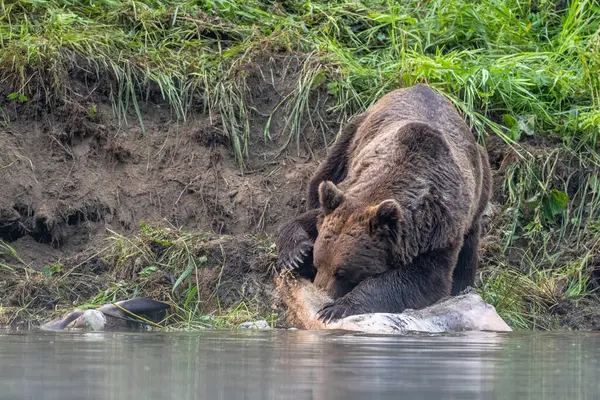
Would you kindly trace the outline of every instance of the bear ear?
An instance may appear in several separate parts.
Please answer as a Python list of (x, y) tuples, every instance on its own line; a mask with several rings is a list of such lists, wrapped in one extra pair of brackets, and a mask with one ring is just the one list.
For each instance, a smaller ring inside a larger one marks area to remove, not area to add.
[(344, 195), (342, 191), (335, 186), (335, 184), (330, 181), (324, 181), (320, 183), (318, 192), (320, 204), (324, 214), (327, 215), (333, 212), (344, 200)]
[(377, 207), (375, 213), (370, 219), (369, 224), (370, 232), (374, 234), (377, 233), (387, 233), (395, 235), (397, 231), (397, 224), (402, 215), (402, 210), (400, 205), (396, 200), (391, 199), (381, 202)]

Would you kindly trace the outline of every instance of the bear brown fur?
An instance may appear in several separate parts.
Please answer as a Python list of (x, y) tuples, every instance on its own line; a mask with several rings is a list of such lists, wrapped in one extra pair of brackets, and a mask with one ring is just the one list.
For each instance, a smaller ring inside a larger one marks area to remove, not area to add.
[(318, 168), (310, 182), (308, 197), (308, 211), (283, 225), (279, 231), (277, 241), (280, 268), (294, 268), (301, 276), (313, 280), (316, 286), (325, 290), (335, 301), (321, 309), (320, 317), (326, 322), (350, 315), (377, 312), (399, 313), (408, 308), (417, 309), (430, 305), (450, 294), (455, 295), (474, 284), (481, 218), (490, 196), (491, 175), (487, 155), (456, 110), (447, 99), (428, 86), (418, 85), (388, 93), (366, 111), (349, 122), (327, 158)]

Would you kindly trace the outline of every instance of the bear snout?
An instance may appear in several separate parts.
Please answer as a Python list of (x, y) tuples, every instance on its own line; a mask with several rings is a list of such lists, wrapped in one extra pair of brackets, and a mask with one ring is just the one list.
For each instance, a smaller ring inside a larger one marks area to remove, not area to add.
[(335, 300), (343, 296), (352, 290), (355, 285), (350, 284), (350, 282), (346, 282), (335, 277), (329, 274), (321, 272), (320, 274), (318, 271), (314, 281), (314, 285), (321, 290), (328, 294), (328, 296)]
[(322, 272), (317, 272), (314, 283), (316, 287), (328, 294), (331, 298), (336, 299), (340, 296), (338, 286), (334, 277), (329, 274)]
[(329, 282), (332, 278), (325, 273), (321, 271), (318, 271), (315, 277), (314, 284), (316, 287), (322, 290), (327, 291), (327, 287), (329, 286)]

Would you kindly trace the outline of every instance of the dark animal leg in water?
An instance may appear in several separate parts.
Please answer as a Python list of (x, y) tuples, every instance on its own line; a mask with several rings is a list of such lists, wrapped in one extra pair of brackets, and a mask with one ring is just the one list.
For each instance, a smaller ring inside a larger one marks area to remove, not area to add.
[(171, 305), (146, 298), (136, 298), (114, 303), (120, 306), (118, 307), (112, 304), (107, 304), (98, 308), (98, 310), (107, 315), (118, 318), (133, 319), (134, 317), (119, 308), (120, 307), (126, 310), (133, 314), (141, 316), (158, 312), (168, 309)]
[(78, 318), (83, 314), (84, 310), (79, 309), (69, 312), (62, 320), (54, 320), (42, 325), (42, 328), (48, 330), (63, 330), (72, 322)]
[(68, 327), (75, 328), (90, 328), (97, 329), (125, 327), (130, 322), (152, 324), (158, 320), (164, 318), (163, 314), (170, 306), (169, 304), (145, 298), (138, 298), (129, 300), (120, 301), (113, 304), (106, 304), (96, 309), (88, 310), (74, 310), (66, 314), (66, 316), (60, 320), (56, 319), (42, 325), (40, 329), (47, 330), (63, 330)]
[(318, 314), (319, 319), (327, 323), (352, 315), (372, 313), (400, 313), (407, 309), (420, 309), (433, 304), (450, 293), (450, 289), (448, 276), (456, 262), (458, 249), (443, 250), (427, 253), (417, 257), (410, 264), (384, 273), (374, 278), (362, 282), (349, 293), (324, 307)]

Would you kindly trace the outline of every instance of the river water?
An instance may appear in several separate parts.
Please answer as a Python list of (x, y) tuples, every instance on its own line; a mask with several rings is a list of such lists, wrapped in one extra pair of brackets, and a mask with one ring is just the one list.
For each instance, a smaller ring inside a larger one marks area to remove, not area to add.
[(600, 399), (600, 334), (584, 333), (476, 333), (445, 335), (382, 336), (326, 331), (208, 331), (197, 333), (128, 333), (0, 332), (0, 399), (207, 399), (211, 400), (260, 399), (345, 399)]

